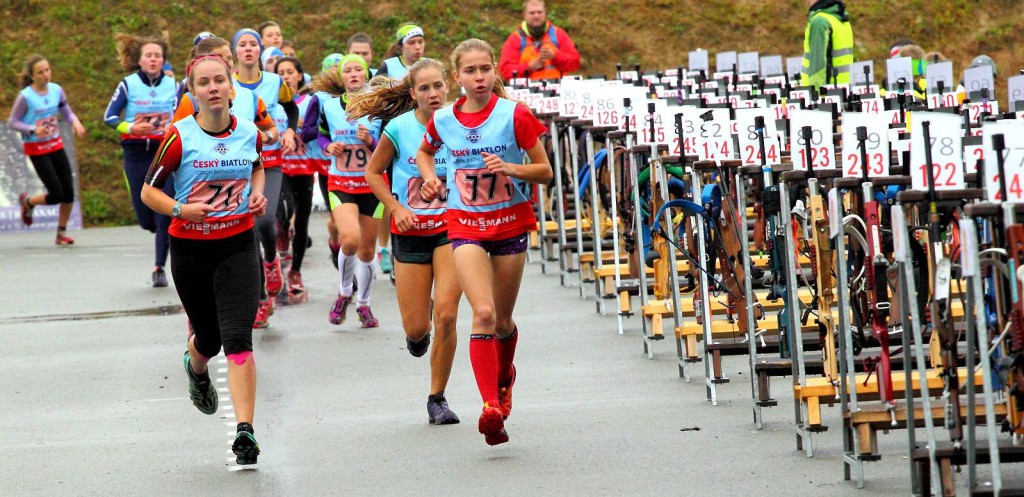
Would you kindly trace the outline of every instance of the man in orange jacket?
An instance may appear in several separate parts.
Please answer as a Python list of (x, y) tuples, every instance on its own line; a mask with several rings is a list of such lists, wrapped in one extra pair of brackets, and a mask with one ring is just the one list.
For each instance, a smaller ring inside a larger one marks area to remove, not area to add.
[(523, 5), (524, 22), (507, 39), (502, 50), (499, 65), (499, 69), (503, 79), (507, 81), (513, 78), (513, 72), (524, 78), (529, 71), (529, 77), (534, 80), (551, 79), (559, 79), (562, 75), (577, 71), (580, 66), (580, 56), (573, 42), (563, 29), (555, 26), (548, 20), (544, 0), (526, 0)]

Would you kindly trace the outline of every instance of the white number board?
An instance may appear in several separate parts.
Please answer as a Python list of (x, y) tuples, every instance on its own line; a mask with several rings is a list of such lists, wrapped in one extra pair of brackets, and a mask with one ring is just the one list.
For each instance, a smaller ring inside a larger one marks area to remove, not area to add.
[(701, 116), (711, 112), (711, 120), (705, 121), (700, 117), (697, 134), (697, 150), (700, 160), (721, 160), (733, 158), (731, 131), (731, 125), (729, 117), (729, 109), (714, 109), (706, 110), (702, 109)]
[(914, 83), (912, 77), (912, 59), (908, 57), (891, 58), (886, 60), (888, 90), (893, 91), (898, 90), (898, 82), (901, 78), (905, 80), (907, 85), (906, 90), (911, 90)]
[(995, 150), (992, 144), (992, 136), (999, 134), (1003, 135), (1005, 146), (1003, 151), (1006, 195), (1006, 201), (1013, 203), (1024, 203), (1024, 185), (1022, 177), (1024, 173), (1024, 126), (1017, 123), (1001, 122), (999, 123), (986, 123), (983, 128), (983, 140), (984, 156), (992, 159), (986, 161), (984, 182), (987, 200), (994, 202), (1002, 202), (999, 173)]
[[(832, 112), (804, 110), (796, 110), (790, 113), (790, 125), (791, 129), (790, 138), (791, 153), (793, 158), (794, 170), (808, 170), (808, 162), (812, 165), (814, 170), (833, 169), (837, 167), (835, 163), (835, 146), (833, 138)], [(801, 135), (802, 127), (810, 126), (812, 133), (810, 144), (810, 157), (807, 157), (807, 150), (805, 141)]]
[(779, 164), (781, 159), (780, 148), (775, 125), (774, 112), (767, 108), (736, 109), (736, 120), (738, 131), (739, 153), (744, 165), (761, 165), (761, 150), (758, 133), (755, 124), (757, 116), (763, 118), (765, 125), (763, 133), (764, 137), (764, 155), (767, 165)]
[[(912, 114), (911, 145), (911, 166), (909, 172), (912, 178), (912, 189), (925, 191), (929, 190), (928, 175), (932, 177), (936, 190), (948, 190), (963, 189), (965, 185), (961, 131), (961, 118), (957, 115), (945, 113), (917, 112)], [(931, 164), (927, 161), (923, 130), (924, 122), (930, 123), (930, 132)]]
[(847, 112), (842, 115), (842, 141), (843, 145), (842, 158), (843, 177), (864, 178), (864, 164), (856, 131), (858, 127), (865, 127), (867, 131), (867, 138), (865, 142), (867, 161), (867, 176), (871, 178), (884, 177), (889, 175), (888, 167), (890, 154), (888, 124), (886, 117), (880, 114), (874, 114)]

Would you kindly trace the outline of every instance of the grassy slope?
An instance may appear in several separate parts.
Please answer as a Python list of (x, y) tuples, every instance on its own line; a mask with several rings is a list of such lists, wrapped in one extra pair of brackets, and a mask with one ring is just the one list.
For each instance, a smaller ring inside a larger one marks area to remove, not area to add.
[[(181, 70), (192, 35), (206, 29), (228, 38), (238, 27), (252, 26), (265, 19), (277, 19), (287, 36), (295, 41), (307, 67), (316, 67), (323, 54), (344, 49), (344, 42), (354, 31), (365, 30), (375, 38), (378, 54), (382, 54), (396, 26), (409, 19), (423, 24), (428, 32), (428, 55), (444, 58), (462, 38), (477, 37), (490, 41), (497, 49), (520, 18), (519, 0), (473, 0), (458, 2), (444, 0), (316, 2), (328, 6), (310, 10), (312, 3), (294, 0), (221, 2), (217, 4), (179, 1), (89, 0), (76, 1), (8, 0), (0, 4), (4, 18), (13, 19), (0, 34), (0, 110), (5, 118), (18, 88), (15, 76), (25, 55), (40, 51), (54, 63), (56, 81), (64, 85), (77, 112), (90, 132), (79, 147), (86, 220), (90, 224), (122, 224), (134, 221), (121, 176), (121, 154), (116, 133), (102, 124), (102, 112), (122, 72), (117, 63), (111, 34), (119, 31), (150, 33), (165, 29), (171, 31), (172, 63)], [(699, 47), (714, 52), (728, 50), (756, 50), (764, 54), (798, 55), (802, 50), (805, 0), (628, 0), (608, 2), (550, 0), (550, 16), (569, 31), (583, 56), (584, 73), (611, 73), (616, 62), (653, 68), (685, 63), (687, 51)], [(1024, 49), (1015, 43), (1024, 29), (1024, 18), (1014, 11), (1015, 0), (906, 0), (898, 3), (885, 0), (850, 0), (859, 60), (883, 60), (892, 39), (910, 36), (927, 50), (940, 50), (953, 60), (958, 73), (975, 54), (987, 53), (995, 57), (1001, 71), (999, 79), (1016, 72)]]

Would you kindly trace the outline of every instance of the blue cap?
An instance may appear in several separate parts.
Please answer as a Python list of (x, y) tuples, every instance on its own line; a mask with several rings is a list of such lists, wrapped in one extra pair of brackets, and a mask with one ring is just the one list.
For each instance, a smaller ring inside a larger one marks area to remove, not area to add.
[(251, 35), (256, 39), (260, 52), (264, 51), (263, 50), (262, 39), (258, 32), (252, 29), (248, 28), (243, 28), (235, 33), (232, 40), (232, 44), (231, 48), (232, 54), (235, 54), (235, 47), (236, 47), (240, 37), (244, 35)]
[(204, 31), (199, 33), (194, 37), (193, 42), (193, 46), (197, 45), (204, 39), (215, 36), (212, 32)]

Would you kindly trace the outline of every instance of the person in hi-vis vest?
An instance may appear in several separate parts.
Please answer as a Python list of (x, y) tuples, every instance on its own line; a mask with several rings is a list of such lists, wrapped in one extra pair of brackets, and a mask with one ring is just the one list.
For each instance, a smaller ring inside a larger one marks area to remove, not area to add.
[(853, 34), (848, 13), (845, 6), (841, 0), (809, 0), (809, 17), (805, 33), (801, 80), (801, 86), (812, 86), (817, 88), (830, 84), (849, 84), (851, 80), (850, 73), (850, 66), (854, 61), (854, 51)]
[(547, 18), (547, 13), (543, 0), (526, 0), (523, 5), (523, 22), (507, 39), (502, 49), (499, 64), (499, 70), (503, 80), (510, 81), (514, 75), (524, 78), (528, 72), (529, 76), (533, 80), (557, 79), (580, 68), (580, 56), (573, 42), (563, 29), (553, 25)]

